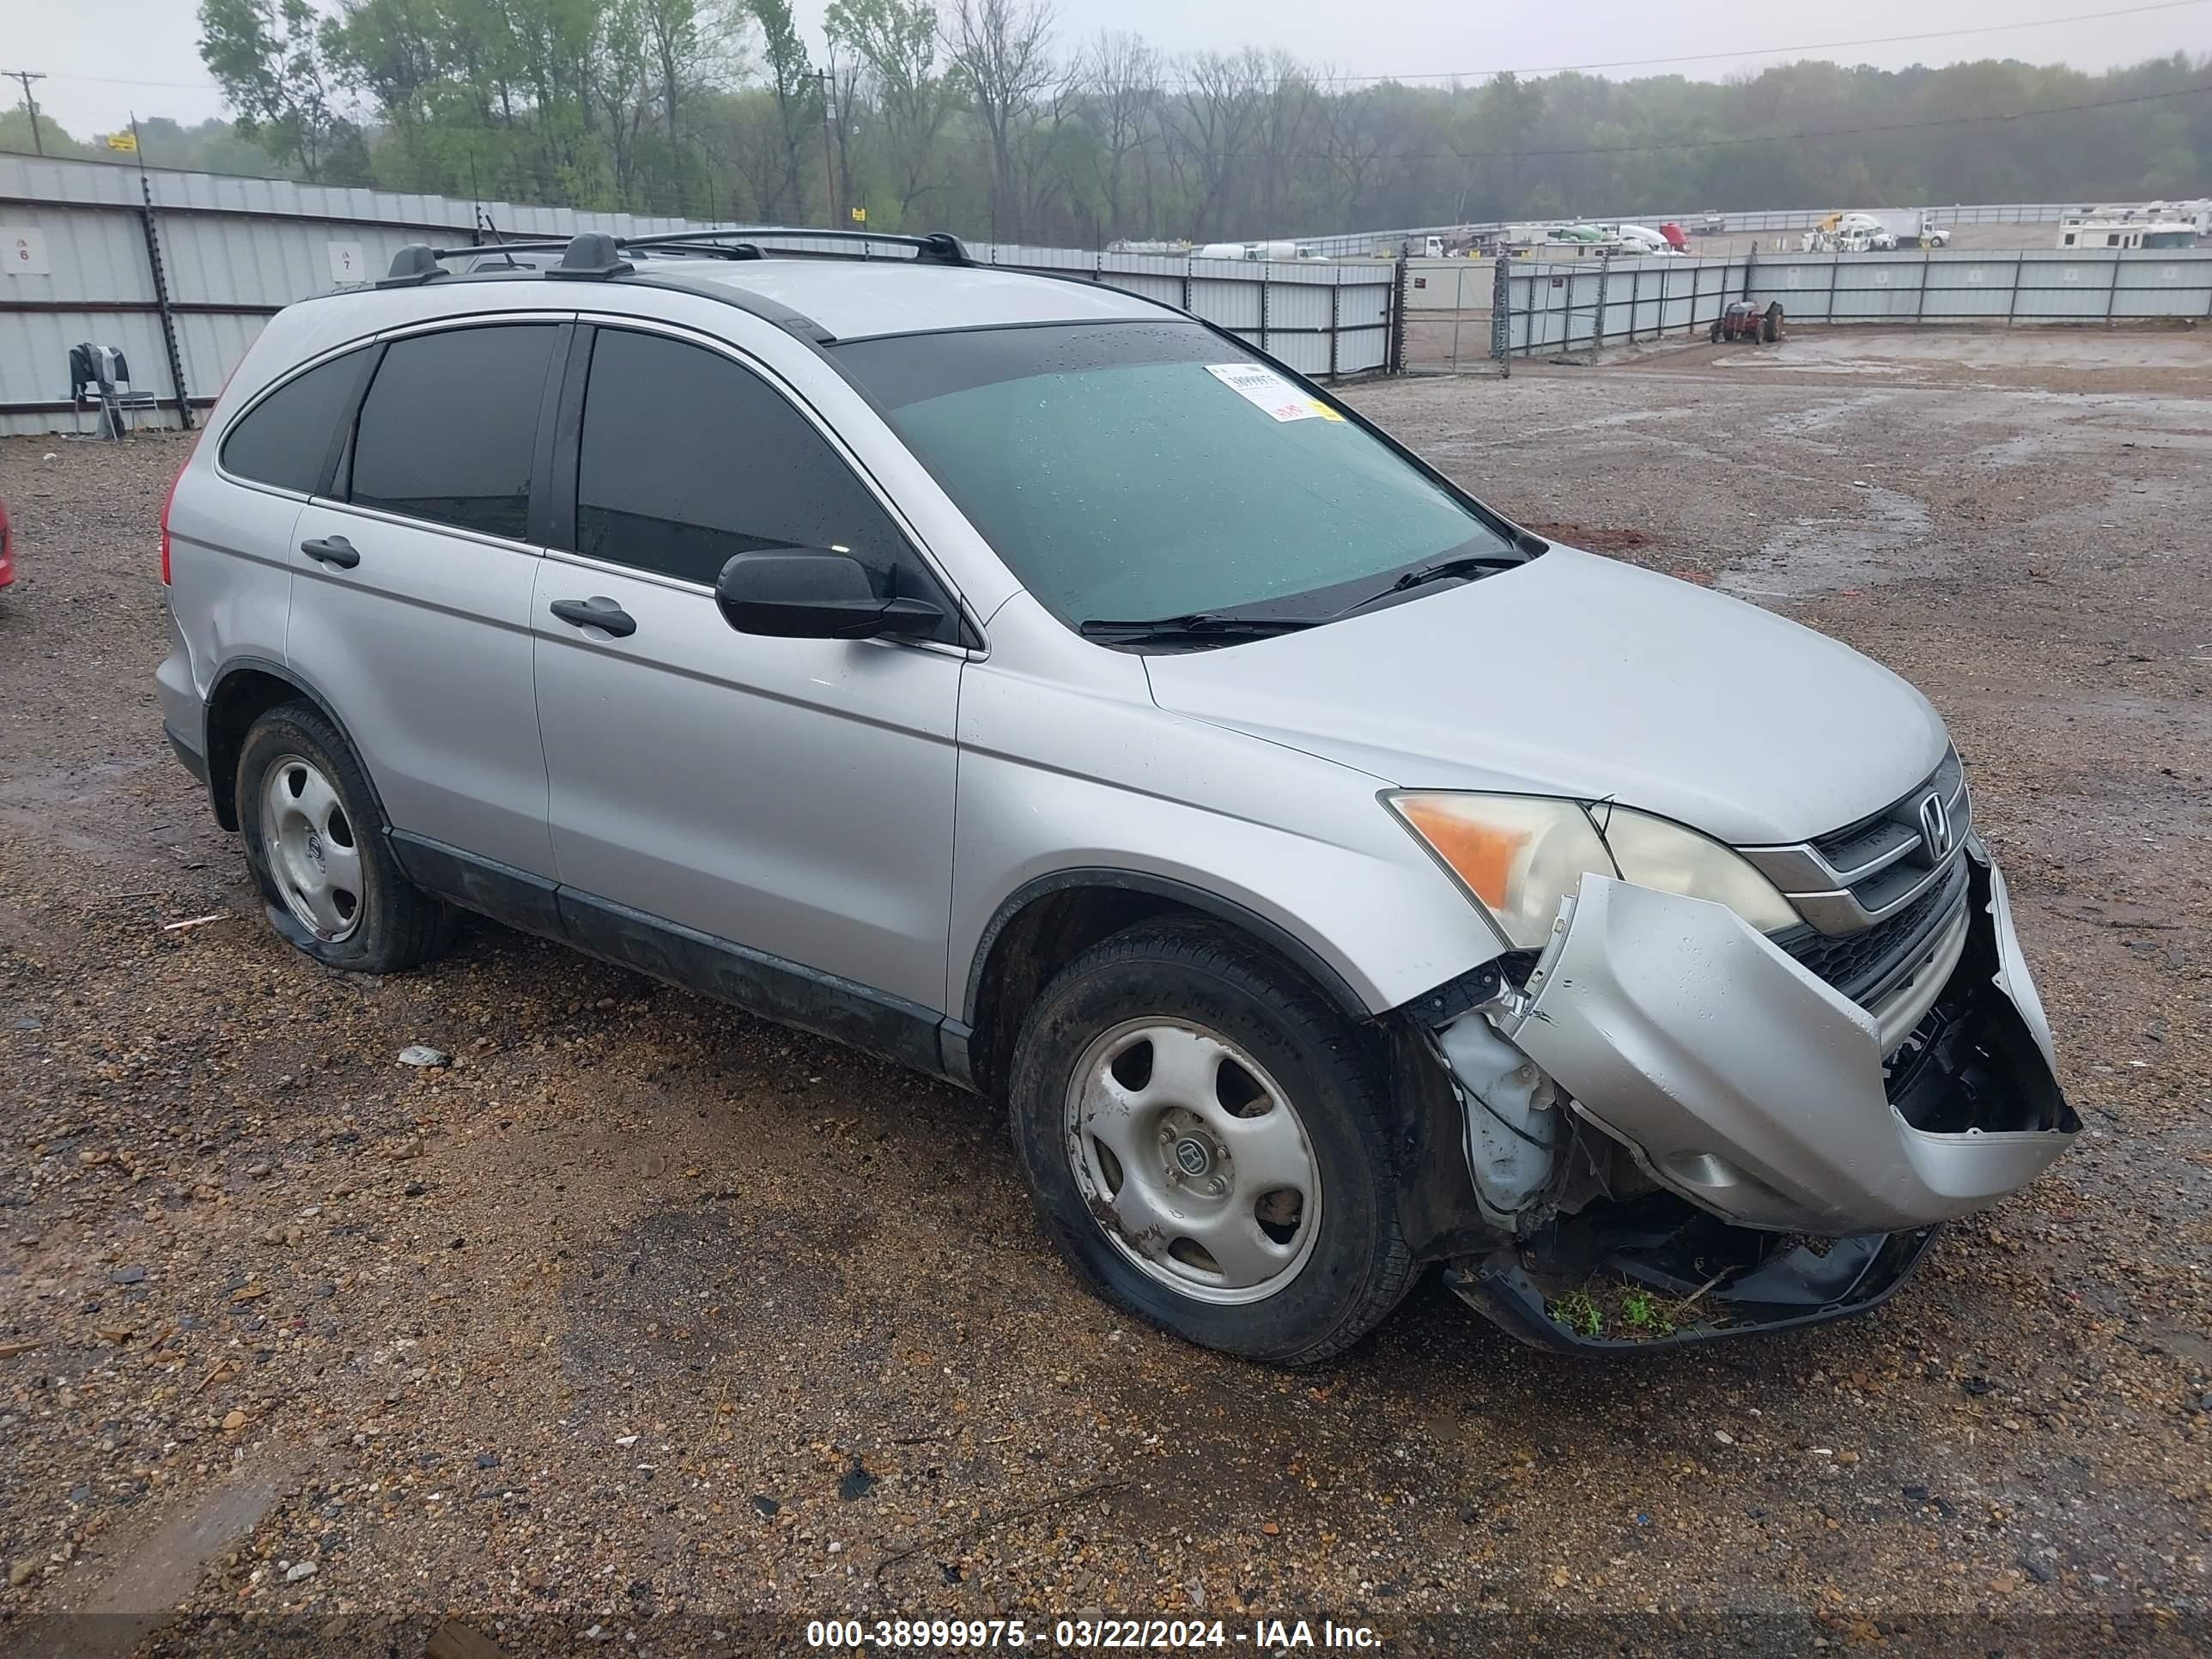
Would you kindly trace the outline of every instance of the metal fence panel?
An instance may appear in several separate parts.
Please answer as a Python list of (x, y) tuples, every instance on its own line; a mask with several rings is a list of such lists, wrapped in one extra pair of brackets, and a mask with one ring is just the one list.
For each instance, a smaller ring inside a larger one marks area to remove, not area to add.
[(0, 415), (0, 432), (65, 430), (70, 428), (69, 349), (77, 343), (88, 340), (116, 347), (126, 356), (133, 391), (149, 391), (165, 396), (169, 388), (165, 352), (157, 316), (152, 312), (72, 311), (57, 308), (17, 313), (0, 318), (6, 329), (0, 339), (0, 409), (11, 404), (46, 406), (51, 411), (26, 417)]
[[(463, 247), (477, 240), (479, 204), (431, 197), (201, 174), (147, 172), (87, 162), (0, 156), (0, 229), (29, 233), (43, 258), (0, 275), (0, 433), (67, 428), (67, 346), (87, 338), (125, 350), (136, 387), (169, 401), (211, 399), (270, 313), (297, 300), (386, 271), (395, 252), (410, 241)], [(1388, 364), (1395, 268), (1389, 264), (1265, 264), (978, 243), (970, 250), (981, 262), (1083, 276), (1194, 312), (1317, 376), (1370, 373)], [(481, 204), (483, 216), (501, 237), (551, 239), (592, 229), (622, 236), (722, 228), (677, 219)], [(184, 386), (172, 384), (142, 215), (146, 194), (152, 198)], [(803, 250), (852, 252), (852, 242), (795, 235), (776, 242)], [(905, 259), (909, 251), (887, 240), (882, 257)]]
[(1941, 258), (1929, 261), (1924, 269), (1921, 310), (1922, 319), (1933, 322), (1949, 321), (2000, 320), (2009, 319), (2014, 309), (2020, 265), (2017, 260), (1984, 256), (1959, 259)]
[(67, 208), (0, 204), (0, 232), (35, 232), (43, 243), (48, 272), (0, 275), (0, 309), (14, 305), (50, 305), (65, 301), (150, 302), (154, 295), (137, 216)]

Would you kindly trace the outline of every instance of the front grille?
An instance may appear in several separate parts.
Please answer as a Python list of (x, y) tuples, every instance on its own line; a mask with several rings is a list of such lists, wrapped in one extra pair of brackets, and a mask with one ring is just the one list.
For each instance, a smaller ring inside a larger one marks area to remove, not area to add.
[[(1815, 838), (1812, 845), (1869, 913), (1878, 912), (1924, 879), (1930, 867), (1922, 854), (1917, 805), (1931, 791), (1943, 799), (1953, 821), (1954, 842), (1964, 840), (1970, 809), (1959, 757), (1953, 750), (1932, 775), (1890, 807), (1844, 830)], [(1878, 866), (1854, 881), (1852, 874)]]
[(1951, 883), (1972, 828), (1972, 803), (1959, 757), (1950, 750), (1930, 775), (1890, 805), (1811, 841), (1788, 846), (1741, 848), (1743, 855), (1790, 897), (1810, 927), (1832, 938), (1845, 939), (1896, 922)]
[(1916, 967), (1966, 901), (1968, 875), (1965, 859), (1954, 859), (1947, 875), (1902, 909), (1861, 933), (1840, 937), (1826, 934), (1809, 926), (1801, 926), (1771, 936), (1775, 944), (1845, 997), (1865, 1005), (1880, 998)]

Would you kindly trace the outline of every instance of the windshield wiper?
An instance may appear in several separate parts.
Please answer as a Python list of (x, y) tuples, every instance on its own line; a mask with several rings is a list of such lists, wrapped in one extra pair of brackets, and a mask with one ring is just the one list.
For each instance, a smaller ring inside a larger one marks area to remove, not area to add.
[(1326, 617), (1243, 616), (1231, 613), (1201, 611), (1150, 620), (1088, 619), (1078, 624), (1078, 631), (1086, 638), (1123, 641), (1160, 636), (1183, 635), (1219, 639), (1267, 637), (1316, 626)]
[(1353, 603), (1335, 615), (1347, 616), (1416, 587), (1453, 578), (1473, 579), (1492, 571), (1512, 568), (1527, 562), (1525, 556), (1490, 553), (1459, 556), (1442, 560), (1402, 573), (1386, 587)]

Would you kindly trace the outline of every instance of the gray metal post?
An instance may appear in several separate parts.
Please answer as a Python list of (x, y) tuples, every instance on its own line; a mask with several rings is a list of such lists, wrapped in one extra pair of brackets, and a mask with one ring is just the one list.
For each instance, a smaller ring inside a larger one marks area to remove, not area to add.
[(2015, 258), (2014, 276), (2008, 296), (2007, 323), (2009, 327), (2015, 319), (2024, 277), (2025, 262), (2024, 254), (2018, 254)]
[(2108, 327), (2112, 325), (2114, 318), (2118, 289), (2123, 256), (2121, 251), (2113, 252), (2112, 264), (2112, 274), (2107, 293), (2107, 301), (2105, 320)]
[(1510, 378), (1511, 357), (1511, 276), (1510, 258), (1502, 256), (1497, 261), (1492, 281), (1491, 356), (1500, 362), (1502, 377)]
[(1405, 309), (1404, 296), (1407, 276), (1407, 262), (1402, 252), (1394, 264), (1395, 277), (1389, 311), (1387, 372), (1395, 374), (1405, 374)]
[(1600, 260), (1600, 277), (1596, 299), (1594, 309), (1590, 348), (1594, 356), (1602, 348), (1611, 261), (1602, 257)]
[(182, 366), (175, 323), (160, 246), (149, 182), (142, 173), (142, 204), (139, 211), (172, 384), (176, 395), (180, 428), (190, 432), (194, 425)]
[(1829, 326), (1836, 324), (1835, 306), (1842, 255), (1838, 251), (1829, 254), (1831, 275), (1827, 295), (1827, 313), (1825, 321)]
[(1920, 286), (1916, 296), (1915, 323), (1923, 321), (1931, 265), (1931, 254), (1923, 248), (1923, 269), (1920, 278)]
[(1341, 284), (1338, 283), (1331, 286), (1328, 346), (1328, 377), (1333, 383), (1340, 375), (1340, 306)]

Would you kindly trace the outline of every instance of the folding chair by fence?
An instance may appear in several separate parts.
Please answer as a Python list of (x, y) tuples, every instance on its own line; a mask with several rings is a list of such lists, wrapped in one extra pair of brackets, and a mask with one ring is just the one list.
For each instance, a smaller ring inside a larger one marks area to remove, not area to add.
[(127, 360), (119, 349), (82, 343), (70, 349), (73, 425), (77, 436), (84, 436), (82, 416), (87, 409), (99, 411), (96, 435), (118, 439), (135, 426), (139, 411), (159, 410), (159, 399), (154, 392), (132, 389)]

